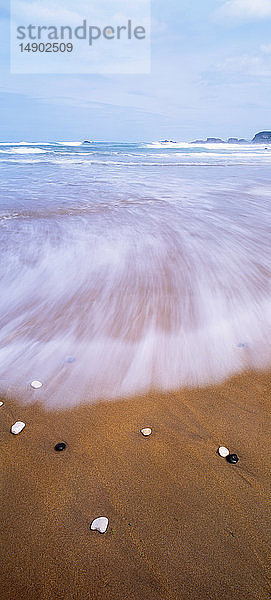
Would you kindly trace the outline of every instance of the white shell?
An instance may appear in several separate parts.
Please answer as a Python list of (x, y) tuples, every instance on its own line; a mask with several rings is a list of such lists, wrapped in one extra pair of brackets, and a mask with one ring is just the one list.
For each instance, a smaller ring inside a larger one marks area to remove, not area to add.
[(143, 436), (148, 436), (152, 433), (152, 429), (150, 428), (144, 428), (140, 430)]
[(219, 446), (218, 452), (221, 457), (226, 458), (230, 453), (228, 449), (226, 447), (222, 446), (220, 448)]
[(90, 527), (92, 531), (93, 530), (96, 530), (100, 532), (101, 533), (105, 533), (107, 529), (109, 522), (108, 518), (106, 517), (100, 517), (93, 520)]
[(33, 380), (35, 381), (32, 381), (30, 385), (31, 385), (32, 388), (37, 389), (41, 388), (43, 384), (39, 381), (37, 380)]
[(4, 402), (2, 401), (0, 401), (0, 407), (3, 406)]
[(15, 435), (20, 433), (24, 428), (25, 427), (25, 423), (20, 421), (18, 421), (14, 423), (11, 428), (11, 433), (15, 434)]

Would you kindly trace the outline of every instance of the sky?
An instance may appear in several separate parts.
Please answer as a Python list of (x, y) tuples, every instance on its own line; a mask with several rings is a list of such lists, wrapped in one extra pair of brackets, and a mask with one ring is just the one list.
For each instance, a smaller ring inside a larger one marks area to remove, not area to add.
[[(86, 139), (105, 141), (151, 141), (165, 139), (190, 141), (194, 139), (210, 137), (239, 137), (251, 139), (257, 131), (271, 130), (271, 0), (151, 0), (151, 70), (149, 74), (10, 74), (9, 40), (10, 20), (8, 1), (0, 0), (0, 24), (1, 44), (0, 67), (0, 140), (5, 141), (43, 141), (62, 140), (68, 141)], [(32, 0), (25, 0), (25, 4), (31, 4)]]

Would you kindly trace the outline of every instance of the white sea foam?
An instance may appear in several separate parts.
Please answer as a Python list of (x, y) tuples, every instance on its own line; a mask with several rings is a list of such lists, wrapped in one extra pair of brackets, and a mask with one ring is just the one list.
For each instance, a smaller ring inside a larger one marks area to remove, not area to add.
[(0, 150), (0, 153), (11, 154), (43, 154), (47, 152), (46, 150), (39, 148), (35, 148), (29, 147), (23, 146), (25, 147), (13, 147), (8, 149), (2, 150)]
[[(152, 388), (168, 390), (185, 385), (199, 385), (218, 381), (248, 367), (263, 369), (271, 365), (270, 338), (271, 330), (270, 283), (271, 261), (270, 234), (270, 184), (267, 166), (247, 161), (247, 166), (238, 167), (238, 154), (228, 168), (219, 167), (219, 171), (207, 167), (216, 164), (203, 153), (195, 160), (195, 154), (185, 163), (191, 167), (192, 174), (186, 176), (166, 151), (169, 169), (165, 169), (161, 155), (157, 164), (152, 152), (119, 151), (122, 161), (112, 160), (112, 147), (106, 156), (96, 148), (97, 158), (78, 161), (73, 150), (66, 156), (56, 154), (51, 164), (47, 154), (30, 167), (26, 164), (13, 175), (14, 163), (10, 164), (11, 178), (2, 182), (1, 202), (6, 201), (1, 210), (1, 235), (0, 354), (2, 390), (28, 401), (42, 400), (47, 407), (70, 406), (83, 402), (144, 392)], [(29, 388), (29, 381), (41, 380), (44, 386), (33, 394)], [(68, 356), (75, 357), (73, 362), (66, 361)], [(198, 169), (200, 161), (207, 168)]]
[(49, 146), (54, 144), (57, 142), (30, 142), (22, 141), (20, 142), (0, 142), (0, 146), (11, 146), (15, 147), (20, 146), (33, 146), (37, 145), (40, 146)]
[(83, 143), (79, 141), (75, 142), (63, 142), (59, 141), (57, 142), (56, 143), (56, 144), (64, 146), (72, 147), (81, 146), (82, 144)]
[(186, 148), (190, 147), (190, 144), (187, 142), (177, 142), (173, 141), (163, 142), (155, 142), (155, 141), (149, 144), (146, 144), (146, 147), (149, 148)]

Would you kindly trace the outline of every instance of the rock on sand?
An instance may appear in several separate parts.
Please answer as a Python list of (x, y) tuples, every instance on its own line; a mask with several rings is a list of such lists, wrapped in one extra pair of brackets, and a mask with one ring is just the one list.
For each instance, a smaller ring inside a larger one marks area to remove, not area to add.
[(101, 533), (105, 533), (107, 529), (109, 521), (107, 517), (100, 517), (95, 519), (94, 519), (91, 524), (91, 530), (96, 530), (100, 532)]

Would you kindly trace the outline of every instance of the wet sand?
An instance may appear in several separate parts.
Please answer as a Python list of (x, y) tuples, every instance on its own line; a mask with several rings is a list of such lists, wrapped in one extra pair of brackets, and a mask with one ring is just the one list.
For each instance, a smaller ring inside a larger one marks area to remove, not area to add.
[[(268, 406), (271, 394), (270, 374), (246, 373), (217, 386), (165, 394), (156, 394), (59, 411), (45, 412), (41, 405), (19, 405), (10, 397), (0, 409), (2, 491), (1, 524), (4, 541), (1, 553), (1, 600), (69, 600), (73, 599), (124, 600), (266, 600), (270, 598), (268, 512), (270, 421), (268, 425)], [(109, 516), (109, 528), (104, 535), (90, 531), (91, 520), (102, 515)], [(225, 445), (240, 458), (238, 465), (231, 465), (216, 453), (219, 445)], [(17, 420), (26, 421), (26, 429), (17, 436), (10, 435), (10, 426)], [(68, 443), (65, 452), (55, 453), (54, 447), (60, 440)], [(145, 426), (154, 429), (150, 438), (144, 438), (138, 431)]]

